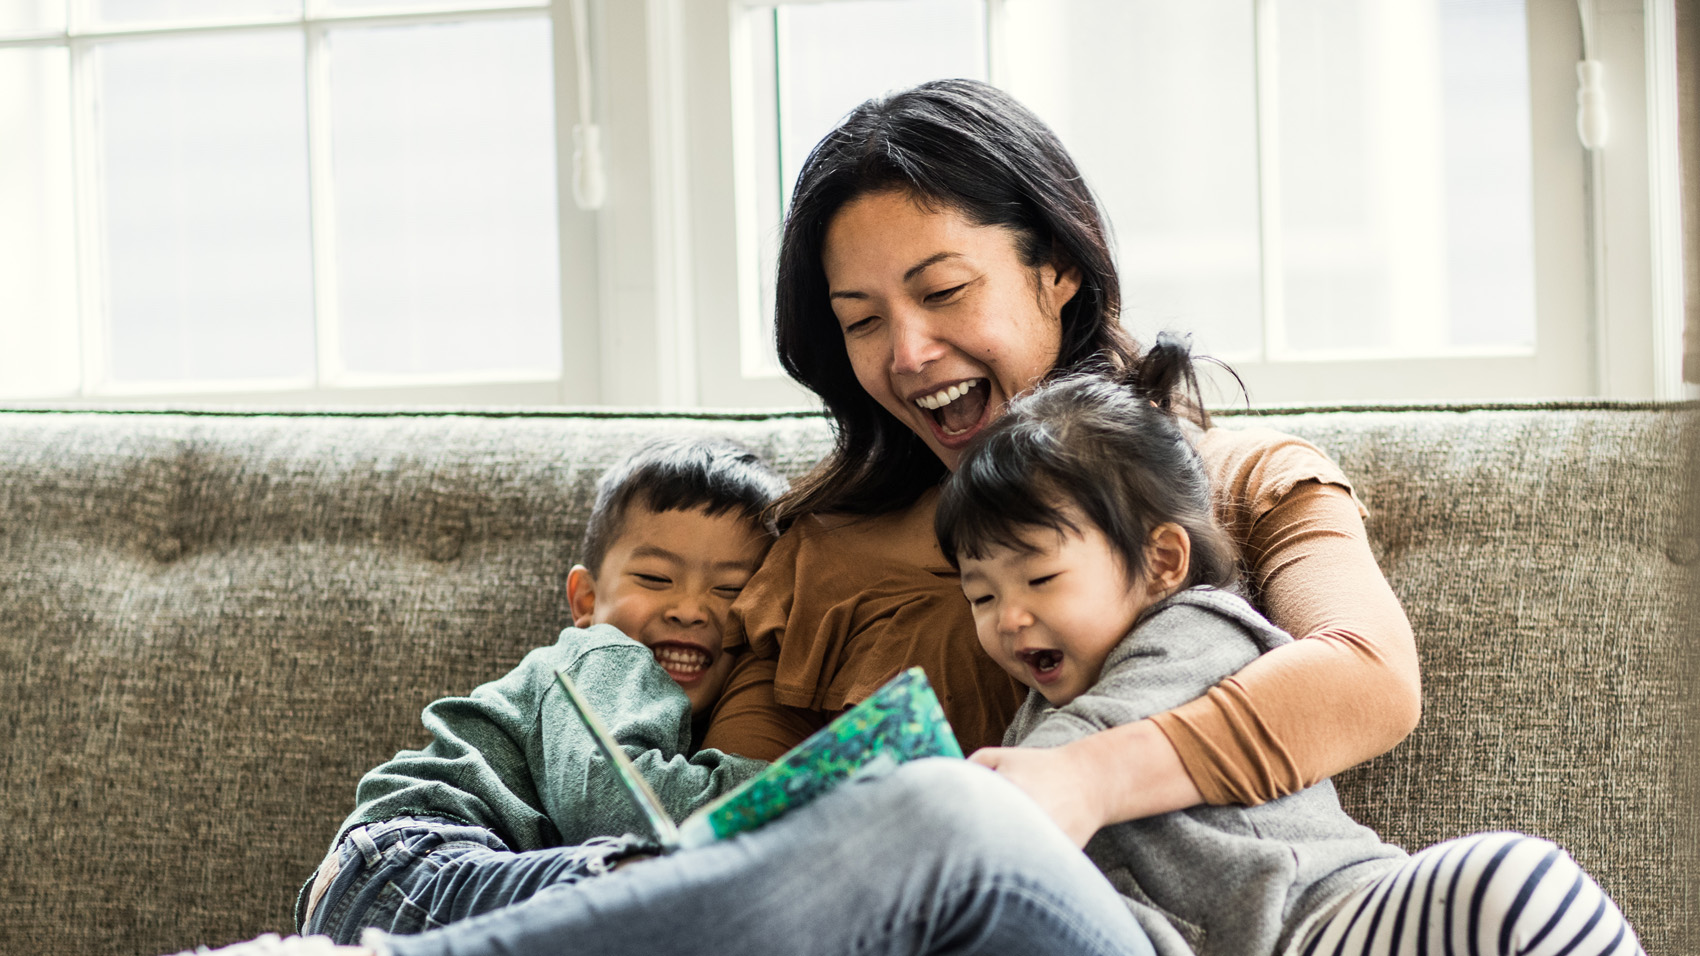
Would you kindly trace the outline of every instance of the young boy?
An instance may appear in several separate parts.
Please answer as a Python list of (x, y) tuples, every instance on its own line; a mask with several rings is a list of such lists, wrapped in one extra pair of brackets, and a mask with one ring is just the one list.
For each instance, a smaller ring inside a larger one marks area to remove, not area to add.
[(703, 718), (717, 699), (733, 661), (720, 647), (726, 612), (772, 543), (757, 516), (787, 485), (752, 453), (720, 441), (662, 440), (646, 446), (602, 476), (583, 544), (583, 563), (570, 570), (567, 587), (572, 623), (554, 645), (531, 651), (511, 673), (462, 697), (443, 698), (426, 707), (421, 719), (433, 738), (423, 750), (404, 751), (367, 774), (358, 784), (355, 807), (297, 904), (298, 929), (352, 944), (367, 927), (412, 934), (522, 901), (546, 887), (606, 873), (617, 861), (645, 851), (646, 826), (604, 764), (555, 677), (564, 667), (674, 816), (683, 815), (760, 771), (764, 763), (710, 750), (690, 755), (693, 717)]

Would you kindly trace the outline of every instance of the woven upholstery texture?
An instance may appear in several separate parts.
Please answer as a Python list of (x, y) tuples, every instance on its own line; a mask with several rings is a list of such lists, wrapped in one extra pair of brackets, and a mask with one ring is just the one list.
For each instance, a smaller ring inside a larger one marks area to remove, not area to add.
[[(712, 433), (742, 440), (795, 476), (819, 459), (831, 441), (825, 422), (814, 416), (518, 415), (220, 415), (0, 412), (0, 780), (13, 823), (0, 848), (0, 953), (151, 954), (288, 930), (295, 889), (319, 860), (365, 769), (424, 739), (417, 718), (424, 703), (498, 676), (568, 622), (563, 590), (598, 473), (647, 437)], [(1269, 425), (1314, 439), (1343, 463), (1371, 510), (1371, 543), (1415, 624), (1424, 667), (1425, 720), (1408, 742), (1339, 781), (1350, 810), (1407, 848), (1473, 830), (1510, 827), (1559, 839), (1619, 899), (1652, 953), (1700, 953), (1679, 934), (1700, 915), (1689, 887), (1697, 862), (1682, 759), (1695, 748), (1683, 692), (1696, 673), (1690, 635), (1700, 537), (1686, 503), (1685, 441), (1695, 412), (1666, 408), (1331, 412), (1226, 418), (1225, 425)]]

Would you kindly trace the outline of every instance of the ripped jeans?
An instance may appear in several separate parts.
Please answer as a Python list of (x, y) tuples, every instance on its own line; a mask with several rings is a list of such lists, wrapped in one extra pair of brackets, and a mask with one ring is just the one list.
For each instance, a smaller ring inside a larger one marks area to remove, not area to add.
[[(1153, 956), (1153, 947), (1120, 896), (1031, 800), (992, 771), (959, 760), (929, 759), (857, 780), (755, 832), (607, 872), (614, 860), (645, 847), (639, 843), (587, 844), (593, 864), (580, 857), (586, 848), (543, 852), (536, 876), (501, 882), (499, 892), (470, 894), (444, 888), (476, 883), (479, 855), (493, 852), (486, 844), (464, 849), (468, 876), (433, 877), (431, 892), (389, 890), (378, 876), (366, 877), (365, 859), (376, 857), (375, 873), (388, 866), (383, 848), (367, 854), (345, 838), (338, 859), (361, 873), (359, 887), (339, 873), (306, 928), (344, 941), (392, 910), (412, 914), (410, 927), (394, 920), (357, 940), (385, 956), (518, 956), (735, 953), (741, 956), (858, 956), (862, 954), (988, 956)], [(477, 829), (437, 831), (427, 859), (445, 858)], [(477, 906), (534, 887), (531, 898), (475, 915)], [(413, 836), (370, 840), (406, 844)], [(339, 917), (363, 908), (366, 917)]]
[(304, 889), (297, 907), (297, 923), (303, 933), (328, 935), (338, 943), (354, 944), (368, 927), (396, 934), (416, 934), (528, 900), (544, 887), (572, 884), (607, 874), (619, 860), (654, 849), (635, 837), (595, 839), (581, 846), (513, 853), (491, 830), (438, 818), (404, 817), (352, 829), (324, 861), (311, 888)]

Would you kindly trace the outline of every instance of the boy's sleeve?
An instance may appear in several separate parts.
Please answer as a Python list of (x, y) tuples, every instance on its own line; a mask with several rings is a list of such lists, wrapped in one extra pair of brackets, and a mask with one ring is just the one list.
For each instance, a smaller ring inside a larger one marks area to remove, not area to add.
[(1019, 742), (1019, 746), (1054, 747), (1107, 728), (1135, 722), (1191, 701), (1259, 655), (1259, 647), (1244, 628), (1208, 610), (1180, 603), (1139, 624), (1111, 653), (1096, 684), (1067, 705), (1053, 709)]
[[(691, 755), (691, 704), (676, 683), (656, 664), (649, 649), (607, 628), (563, 632), (562, 645), (579, 644), (566, 665), (570, 678), (676, 821), (763, 770), (766, 763), (707, 749)], [(540, 758), (533, 770), (544, 808), (568, 846), (594, 837), (632, 832), (646, 835), (649, 828), (551, 672), (543, 677), (549, 684), (539, 698), (538, 731)]]

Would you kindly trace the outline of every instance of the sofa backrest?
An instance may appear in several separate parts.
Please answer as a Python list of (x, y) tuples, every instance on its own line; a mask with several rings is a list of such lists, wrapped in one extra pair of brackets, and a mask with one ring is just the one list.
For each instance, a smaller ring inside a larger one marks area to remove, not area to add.
[[(563, 592), (597, 475), (642, 439), (664, 433), (718, 434), (743, 441), (796, 476), (830, 447), (828, 427), (815, 415), (263, 415), (0, 412), (0, 775), (15, 821), (0, 864), (0, 952), (149, 954), (289, 930), (295, 890), (320, 859), (365, 769), (425, 739), (417, 718), (425, 703), (498, 676), (569, 622)], [(1679, 952), (1678, 931), (1697, 914), (1686, 884), (1696, 861), (1679, 769), (1694, 744), (1683, 710), (1700, 533), (1680, 503), (1692, 409), (1667, 407), (1338, 412), (1232, 417), (1224, 423), (1269, 425), (1313, 439), (1341, 461), (1370, 508), (1371, 543), (1415, 624), (1424, 667), (1425, 720), (1408, 742), (1339, 781), (1354, 814), (1408, 848), (1482, 828), (1514, 828), (1559, 839), (1618, 897), (1652, 953)]]

